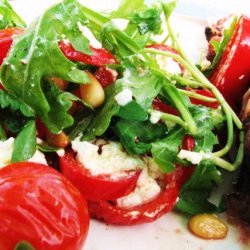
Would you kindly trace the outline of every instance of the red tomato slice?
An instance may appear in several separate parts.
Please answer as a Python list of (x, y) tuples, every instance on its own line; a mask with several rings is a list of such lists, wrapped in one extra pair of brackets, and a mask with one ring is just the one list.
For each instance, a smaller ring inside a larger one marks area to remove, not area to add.
[(237, 104), (240, 103), (243, 95), (249, 86), (250, 78), (250, 60), (247, 58), (250, 58), (250, 19), (242, 15), (237, 25), (232, 38), (230, 42), (224, 52), (218, 64), (212, 74), (210, 78), (211, 82), (218, 88), (225, 98), (230, 105), (235, 109), (237, 109)]
[(1, 65), (5, 57), (6, 57), (9, 50), (13, 41), (13, 36), (16, 35), (21, 34), (23, 31), (23, 29), (19, 28), (6, 28), (8, 29), (0, 30), (0, 65)]
[[(215, 102), (208, 102), (200, 100), (194, 98), (190, 98), (191, 103), (195, 105), (202, 105), (210, 108), (217, 109), (219, 107), (219, 103), (217, 101)], [(188, 90), (204, 96), (214, 98), (214, 95), (207, 89), (194, 89), (188, 88)]]
[(60, 157), (60, 165), (61, 171), (65, 177), (71, 181), (80, 191), (87, 200), (97, 201), (104, 200), (114, 200), (128, 194), (134, 190), (137, 181), (141, 171), (128, 171), (126, 175), (118, 178), (113, 178), (109, 175), (92, 175), (89, 170), (85, 168), (82, 164), (75, 160), (73, 152), (68, 152), (62, 157)]
[(22, 163), (15, 163), (0, 169), (0, 249), (13, 250), (17, 243), (24, 240), (30, 242), (35, 249), (58, 250), (81, 250), (87, 235), (89, 224), (89, 217), (87, 204), (78, 190), (63, 176), (50, 167), (44, 165), (33, 163), (24, 162)]
[(91, 52), (92, 50), (92, 55), (88, 55), (78, 51), (76, 51), (70, 43), (63, 42), (59, 42), (59, 46), (63, 54), (70, 60), (77, 62), (82, 62), (82, 63), (100, 67), (109, 64), (117, 64), (118, 62), (114, 55), (113, 55), (108, 51), (107, 50), (102, 48), (98, 49), (91, 46), (90, 45)]
[(178, 166), (174, 172), (166, 175), (166, 179), (167, 183), (166, 188), (161, 192), (159, 196), (152, 201), (142, 205), (131, 208), (120, 208), (108, 201), (102, 201), (96, 202), (88, 201), (91, 216), (98, 219), (110, 224), (125, 225), (129, 225), (140, 224), (155, 221), (155, 220), (171, 210), (174, 206), (177, 200), (179, 192), (179, 189), (184, 182), (191, 176), (192, 172), (192, 168), (186, 167), (180, 167)]

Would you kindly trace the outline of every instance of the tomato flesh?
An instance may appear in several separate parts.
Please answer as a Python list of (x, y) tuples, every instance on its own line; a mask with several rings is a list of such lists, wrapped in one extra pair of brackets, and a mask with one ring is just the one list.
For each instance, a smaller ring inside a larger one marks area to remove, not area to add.
[(223, 95), (229, 104), (237, 111), (238, 104), (242, 102), (241, 101), (243, 95), (249, 86), (250, 78), (250, 61), (247, 59), (250, 58), (250, 19), (244, 16), (242, 16), (239, 21), (230, 42), (224, 52), (218, 64), (210, 77), (211, 82), (216, 86)]
[(113, 178), (109, 175), (92, 175), (91, 172), (75, 159), (73, 151), (67, 151), (63, 157), (60, 157), (60, 165), (61, 171), (65, 177), (71, 181), (80, 191), (84, 197), (88, 200), (96, 201), (105, 200), (114, 200), (128, 194), (134, 190), (137, 181), (141, 171), (139, 170), (129, 171), (122, 176), (121, 177)]
[(15, 163), (0, 169), (0, 249), (13, 250), (17, 243), (24, 240), (32, 244), (35, 249), (60, 250), (81, 250), (87, 235), (89, 224), (89, 216), (86, 202), (78, 190), (63, 176), (50, 167), (41, 164), (24, 162), (22, 163)]

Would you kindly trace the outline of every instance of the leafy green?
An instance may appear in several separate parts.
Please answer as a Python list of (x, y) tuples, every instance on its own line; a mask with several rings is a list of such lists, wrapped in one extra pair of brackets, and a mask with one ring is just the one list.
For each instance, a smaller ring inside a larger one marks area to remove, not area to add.
[(223, 36), (220, 42), (216, 41), (212, 41), (211, 43), (215, 50), (216, 54), (216, 55), (213, 60), (211, 65), (206, 69), (206, 72), (210, 72), (211, 70), (215, 68), (215, 67), (218, 63), (223, 53), (230, 41), (232, 37), (239, 19), (238, 16), (234, 16), (234, 17), (231, 23), (228, 27), (223, 30)]
[(12, 112), (19, 110), (24, 116), (29, 117), (33, 117), (34, 115), (34, 111), (26, 104), (21, 100), (16, 98), (17, 97), (12, 96), (4, 91), (0, 89), (0, 105), (1, 109), (9, 108)]
[(118, 116), (124, 119), (140, 121), (146, 121), (148, 118), (148, 113), (136, 102), (132, 100), (132, 101), (127, 104), (128, 105), (122, 106), (121, 106), (117, 115), (115, 116)]
[(220, 172), (217, 169), (210, 161), (206, 160), (207, 161), (203, 161), (196, 167), (194, 172), (190, 178), (182, 187), (179, 195), (179, 199), (177, 204), (177, 208), (181, 211), (190, 214), (196, 214), (209, 212), (210, 213), (218, 211), (218, 209), (215, 205), (208, 201), (212, 188), (215, 183), (219, 184), (222, 180)]
[(14, 249), (15, 250), (35, 250), (35, 249), (29, 242), (25, 241), (19, 241), (21, 242), (17, 243)]
[(4, 129), (0, 123), (0, 141), (3, 141), (7, 139), (7, 137)]
[(162, 138), (165, 135), (166, 127), (164, 124), (153, 124), (149, 121), (144, 122), (127, 120), (121, 119), (115, 124), (113, 129), (116, 134), (119, 138), (122, 144), (129, 153), (134, 154), (143, 154), (147, 152), (151, 149), (151, 143), (158, 139)]
[[(83, 35), (79, 28), (79, 23), (86, 24), (86, 19), (83, 13), (81, 6), (77, 1), (71, 0), (64, 0), (64, 1), (51, 7), (36, 20), (31, 25), (22, 36), (16, 38), (7, 58), (2, 66), (1, 77), (5, 87), (11, 94), (18, 97), (32, 107), (50, 130), (55, 133), (60, 131), (64, 128), (73, 124), (73, 118), (70, 118), (64, 105), (60, 114), (61, 116), (58, 122), (50, 117), (51, 111), (54, 105), (52, 98), (49, 102), (43, 92), (42, 79), (50, 77), (59, 77), (70, 82), (81, 83), (86, 83), (89, 79), (86, 73), (81, 70), (77, 69), (77, 65), (67, 59), (62, 53), (57, 42), (67, 38), (76, 50), (89, 54), (90, 52), (88, 40)], [(63, 125), (59, 121), (64, 121)], [(59, 102), (59, 106), (63, 103)]]
[(161, 15), (162, 9), (156, 6), (157, 7), (154, 7), (148, 8), (143, 11), (139, 12), (135, 12), (128, 16), (128, 18), (132, 23), (137, 25), (139, 30), (140, 34), (143, 35), (146, 33), (151, 31), (152, 32), (156, 34), (159, 33), (159, 32), (161, 28)]
[(171, 1), (167, 1), (165, 2), (161, 1), (162, 8), (163, 8), (166, 19), (168, 19), (176, 7), (176, 0), (169, 0)]
[(7, 0), (0, 0), (0, 17), (1, 15), (0, 22), (0, 30), (9, 27), (22, 27), (24, 28), (26, 26), (24, 22), (15, 12), (10, 5)]
[(61, 148), (59, 148), (55, 147), (48, 144), (44, 142), (37, 144), (37, 148), (41, 151), (46, 153), (49, 152), (55, 152)]
[(36, 150), (36, 129), (35, 122), (36, 121), (32, 120), (30, 122), (29, 120), (20, 133), (19, 133), (14, 142), (14, 147), (11, 160), (12, 162), (16, 162), (25, 161), (32, 157), (34, 154)]
[(213, 148), (213, 146), (219, 143), (218, 138), (212, 131), (207, 131), (204, 135), (203, 137), (196, 138), (195, 141), (196, 143), (194, 151), (198, 152), (202, 151), (206, 153), (207, 152), (212, 152)]
[(178, 152), (181, 145), (184, 134), (184, 129), (176, 126), (177, 127), (173, 128), (165, 138), (157, 142), (152, 143), (152, 147), (151, 152), (154, 160), (159, 166), (162, 172), (166, 173), (171, 171), (174, 170), (174, 162), (176, 161)]

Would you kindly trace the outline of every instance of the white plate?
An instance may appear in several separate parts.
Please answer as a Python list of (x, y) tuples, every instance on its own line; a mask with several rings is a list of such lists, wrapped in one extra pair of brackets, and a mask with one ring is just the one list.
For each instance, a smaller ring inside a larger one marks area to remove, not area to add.
[[(236, 229), (229, 225), (229, 233), (226, 239), (222, 240), (202, 240), (192, 235), (187, 228), (187, 218), (174, 212), (171, 212), (153, 223), (143, 225), (126, 227), (116, 226), (109, 226), (97, 221), (91, 220), (90, 229), (86, 244), (84, 250), (219, 250), (223, 249), (228, 250), (239, 250), (244, 247), (239, 243), (239, 235)], [(238, 10), (243, 10), (243, 7), (248, 5), (248, 0), (233, 0), (227, 1), (223, 0), (211, 1), (209, 6), (206, 0), (200, 1), (196, 0), (181, 0), (177, 10), (183, 14), (194, 14), (196, 18), (185, 16), (176, 15), (173, 19), (175, 30), (179, 33), (181, 41), (186, 41), (182, 44), (186, 50), (193, 59), (198, 58), (200, 52), (205, 46), (204, 28), (207, 22), (206, 20), (197, 19), (197, 17), (203, 17), (200, 10), (203, 8), (207, 18), (210, 8), (212, 16), (220, 16), (231, 11)], [(57, 0), (12, 0), (12, 4), (17, 12), (22, 16), (24, 20), (28, 23), (41, 13), (43, 10), (52, 4), (58, 2)], [(83, 3), (97, 10), (118, 6), (118, 0), (107, 0), (103, 1), (93, 0), (82, 0)], [(225, 9), (224, 7), (225, 1), (227, 4)], [(230, 9), (229, 1), (232, 4)], [(250, 246), (245, 248), (250, 250)]]

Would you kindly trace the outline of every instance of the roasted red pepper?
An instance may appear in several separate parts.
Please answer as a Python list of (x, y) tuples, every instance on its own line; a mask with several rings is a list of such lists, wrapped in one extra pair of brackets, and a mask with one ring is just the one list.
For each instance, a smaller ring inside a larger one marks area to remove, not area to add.
[(116, 72), (111, 70), (103, 66), (97, 69), (94, 74), (95, 74), (96, 79), (100, 82), (103, 88), (105, 88), (111, 84), (116, 81), (117, 77)]
[(184, 135), (182, 142), (182, 149), (190, 151), (194, 151), (193, 150), (195, 147), (195, 142), (194, 138), (190, 135)]
[(8, 29), (0, 30), (0, 65), (1, 65), (5, 57), (6, 57), (9, 50), (12, 44), (13, 40), (13, 36), (16, 35), (21, 34), (23, 31), (23, 29), (19, 28), (6, 28)]
[(98, 49), (91, 46), (90, 47), (92, 54), (88, 55), (78, 51), (76, 51), (70, 43), (63, 42), (59, 42), (59, 46), (64, 55), (70, 60), (74, 61), (75, 62), (82, 62), (82, 63), (91, 65), (99, 67), (104, 66), (110, 64), (117, 64), (118, 62), (114, 55), (113, 55), (108, 51), (107, 50), (102, 48), (98, 48)]
[(224, 52), (218, 64), (215, 69), (212, 73), (210, 80), (220, 91), (223, 95), (227, 101), (233, 108), (237, 110), (237, 106), (241, 101), (243, 95), (249, 86), (250, 78), (250, 60), (247, 58), (250, 58), (250, 19), (243, 15), (239, 20), (237, 24), (233, 35), (230, 42)]
[(113, 178), (109, 175), (94, 175), (86, 168), (82, 164), (76, 160), (72, 151), (67, 151), (63, 157), (60, 157), (60, 165), (61, 171), (65, 177), (71, 181), (81, 192), (86, 199), (94, 201), (107, 200), (114, 200), (118, 198), (126, 195), (133, 191), (141, 171), (137, 170), (133, 171), (129, 171), (120, 177)]
[(178, 116), (181, 114), (177, 110), (169, 105), (166, 104), (157, 98), (156, 97), (153, 101), (153, 108), (156, 110), (166, 113)]

